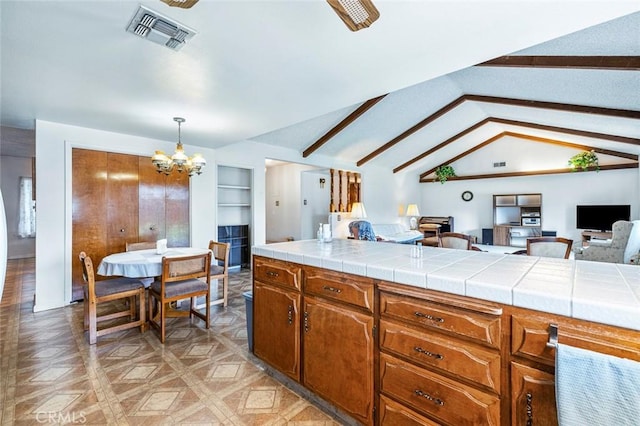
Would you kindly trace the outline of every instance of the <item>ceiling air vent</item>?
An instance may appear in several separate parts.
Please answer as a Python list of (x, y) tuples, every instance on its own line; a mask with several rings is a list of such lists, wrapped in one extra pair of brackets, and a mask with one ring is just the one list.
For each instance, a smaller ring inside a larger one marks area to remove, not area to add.
[(173, 50), (179, 50), (185, 45), (186, 41), (196, 34), (194, 30), (143, 6), (139, 7), (128, 25), (127, 31), (151, 41), (165, 46)]
[(500, 167), (504, 167), (506, 166), (506, 162), (502, 161), (504, 162), (494, 162), (493, 165), (494, 168)]

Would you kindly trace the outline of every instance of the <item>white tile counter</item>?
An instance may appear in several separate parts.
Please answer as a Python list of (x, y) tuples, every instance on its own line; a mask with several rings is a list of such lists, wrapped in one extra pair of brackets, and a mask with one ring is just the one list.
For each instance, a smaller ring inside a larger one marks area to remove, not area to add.
[(329, 243), (318, 243), (315, 239), (254, 246), (252, 253), (256, 255), (358, 275), (379, 279), (406, 285), (481, 299), (640, 331), (640, 266), (502, 254), (496, 253), (423, 247), (423, 257), (417, 258), (411, 257), (412, 245), (341, 239), (336, 239)]

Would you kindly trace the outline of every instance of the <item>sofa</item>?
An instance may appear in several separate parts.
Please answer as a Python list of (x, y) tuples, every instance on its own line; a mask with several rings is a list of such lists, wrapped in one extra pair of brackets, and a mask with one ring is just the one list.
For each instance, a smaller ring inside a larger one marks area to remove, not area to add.
[(373, 230), (376, 236), (381, 240), (397, 243), (412, 244), (424, 237), (423, 233), (417, 230), (413, 230), (407, 229), (407, 227), (399, 223), (395, 223), (391, 224), (372, 224)]
[(588, 247), (580, 247), (575, 250), (575, 260), (587, 260), (600, 262), (619, 263), (631, 264), (632, 260), (637, 261), (640, 250), (640, 220), (626, 221), (621, 220), (614, 223), (612, 227), (612, 238), (604, 243), (592, 241)]

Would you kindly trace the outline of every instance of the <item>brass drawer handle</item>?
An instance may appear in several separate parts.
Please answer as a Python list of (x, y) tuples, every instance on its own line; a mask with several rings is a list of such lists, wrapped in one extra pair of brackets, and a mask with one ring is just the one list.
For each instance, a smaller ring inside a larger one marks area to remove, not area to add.
[(295, 308), (291, 305), (289, 305), (288, 308), (288, 316), (287, 314), (288, 320), (288, 324), (291, 325), (293, 321), (293, 308)]
[(310, 327), (309, 326), (309, 314), (308, 312), (304, 312), (304, 330), (305, 332), (309, 332)]
[(440, 323), (444, 323), (445, 320), (443, 318), (439, 317), (435, 317), (429, 314), (425, 314), (416, 311), (414, 314), (416, 317), (421, 318), (425, 318), (425, 319)]
[(533, 396), (531, 393), (527, 393), (526, 396), (526, 411), (527, 417), (526, 426), (532, 426), (533, 424), (533, 411), (532, 402)]
[(334, 292), (339, 294), (343, 291), (340, 289), (329, 286), (324, 286), (323, 288), (324, 290)]
[(419, 347), (414, 347), (414, 351), (439, 360), (444, 358), (444, 356), (440, 354), (430, 352)]
[(442, 406), (444, 405), (444, 401), (439, 398), (432, 397), (432, 396), (418, 389), (417, 389), (413, 391), (415, 395), (423, 397), (428, 400), (433, 402), (437, 405)]
[(279, 273), (278, 272), (268, 271), (267, 270), (266, 275), (268, 275), (270, 277), (274, 277), (274, 278), (279, 276)]

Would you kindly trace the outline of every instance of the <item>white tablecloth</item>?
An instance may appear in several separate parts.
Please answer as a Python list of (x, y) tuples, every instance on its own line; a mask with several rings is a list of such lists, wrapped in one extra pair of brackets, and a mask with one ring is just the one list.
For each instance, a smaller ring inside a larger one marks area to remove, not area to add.
[(185, 247), (180, 248), (170, 248), (163, 254), (157, 254), (155, 249), (142, 250), (118, 253), (111, 254), (103, 258), (97, 269), (97, 274), (104, 276), (122, 276), (134, 278), (154, 277), (162, 275), (162, 256), (176, 256), (193, 255), (207, 253), (208, 249)]

